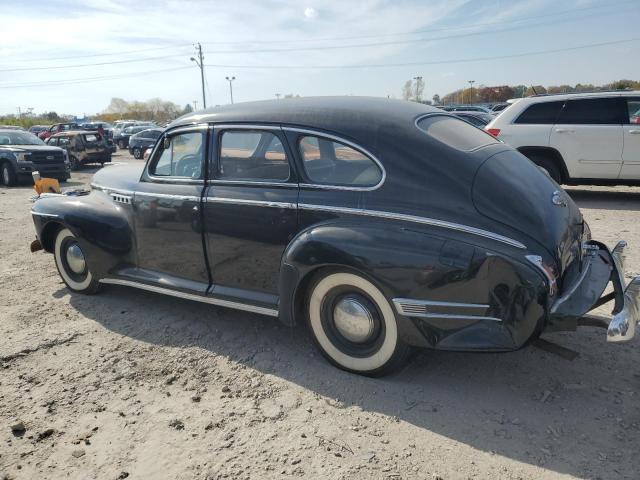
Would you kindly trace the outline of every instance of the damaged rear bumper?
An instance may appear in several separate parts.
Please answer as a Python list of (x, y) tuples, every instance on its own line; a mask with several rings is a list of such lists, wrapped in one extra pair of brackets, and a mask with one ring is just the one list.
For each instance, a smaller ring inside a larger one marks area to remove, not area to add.
[[(636, 326), (640, 319), (640, 276), (633, 278), (627, 285), (624, 270), (626, 242), (620, 241), (612, 251), (603, 244), (595, 240), (585, 243), (585, 254), (580, 274), (573, 284), (565, 288), (563, 293), (552, 305), (550, 313), (550, 324), (558, 329), (569, 326), (574, 328), (580, 325), (600, 326), (607, 328), (607, 342), (624, 342), (632, 339), (635, 334)], [(613, 300), (614, 306), (610, 317), (587, 314), (592, 310)], [(613, 284), (613, 292), (602, 295), (609, 282)]]

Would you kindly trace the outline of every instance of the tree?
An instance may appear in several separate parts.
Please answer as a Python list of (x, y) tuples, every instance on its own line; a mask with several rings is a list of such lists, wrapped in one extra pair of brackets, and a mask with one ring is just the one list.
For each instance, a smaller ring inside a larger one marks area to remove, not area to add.
[(187, 103), (183, 109), (182, 112), (183, 115), (186, 114), (193, 112), (193, 107), (190, 105), (192, 104)]
[(432, 101), (434, 105), (439, 105), (441, 104), (441, 100), (439, 94), (434, 94), (433, 98), (432, 96)]
[(425, 83), (422, 77), (417, 77), (417, 78), (414, 83), (415, 97), (415, 101), (417, 102), (421, 102), (421, 99), (424, 91), (425, 85)]
[(402, 89), (402, 98), (405, 100), (410, 100), (412, 97), (413, 92), (412, 91), (412, 80), (407, 80), (404, 85)]
[(113, 97), (105, 111), (105, 113), (115, 113), (122, 114), (127, 111), (128, 107), (128, 103), (124, 99)]

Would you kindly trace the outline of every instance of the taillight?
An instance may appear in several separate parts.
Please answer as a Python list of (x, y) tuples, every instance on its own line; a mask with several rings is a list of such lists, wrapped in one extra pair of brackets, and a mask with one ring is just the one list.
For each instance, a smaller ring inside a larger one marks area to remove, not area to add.
[(497, 128), (489, 128), (485, 130), (490, 134), (495, 137), (498, 137), (500, 133), (501, 130)]

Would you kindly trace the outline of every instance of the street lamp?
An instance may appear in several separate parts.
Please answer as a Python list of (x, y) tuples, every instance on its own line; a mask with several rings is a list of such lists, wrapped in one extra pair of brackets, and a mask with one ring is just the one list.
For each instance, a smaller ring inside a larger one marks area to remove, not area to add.
[(230, 77), (228, 76), (224, 78), (229, 82), (230, 91), (230, 95), (231, 103), (232, 105), (234, 103), (233, 98), (233, 93), (232, 82), (237, 78), (234, 76)]
[(475, 82), (475, 80), (471, 80), (467, 82), (470, 84), (470, 104), (473, 104), (473, 85)]
[(204, 70), (202, 48), (199, 42), (196, 47), (196, 51), (198, 55), (198, 60), (194, 56), (189, 59), (194, 62), (195, 62), (200, 69), (201, 73), (202, 99), (203, 103), (203, 108), (206, 109), (205, 85), (204, 76)]

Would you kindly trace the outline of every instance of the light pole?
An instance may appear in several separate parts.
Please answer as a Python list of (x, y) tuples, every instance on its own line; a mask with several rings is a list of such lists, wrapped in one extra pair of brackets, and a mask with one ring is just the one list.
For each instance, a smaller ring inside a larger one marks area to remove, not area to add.
[(470, 104), (473, 104), (473, 85), (475, 82), (475, 80), (471, 80), (467, 82), (470, 84)]
[(230, 91), (230, 95), (231, 103), (232, 105), (234, 103), (233, 98), (233, 93), (232, 82), (237, 78), (234, 76), (230, 77), (228, 76), (224, 78), (229, 82)]
[(412, 77), (414, 78), (412, 79), (415, 80), (416, 84), (416, 102), (419, 102), (419, 97), (418, 92), (419, 88), (419, 84), (422, 80), (423, 77), (421, 76)]
[(196, 47), (196, 52), (199, 58), (191, 57), (190, 60), (196, 63), (200, 69), (201, 73), (201, 77), (202, 95), (203, 108), (206, 109), (205, 85), (204, 76), (204, 70), (202, 48), (199, 42)]

